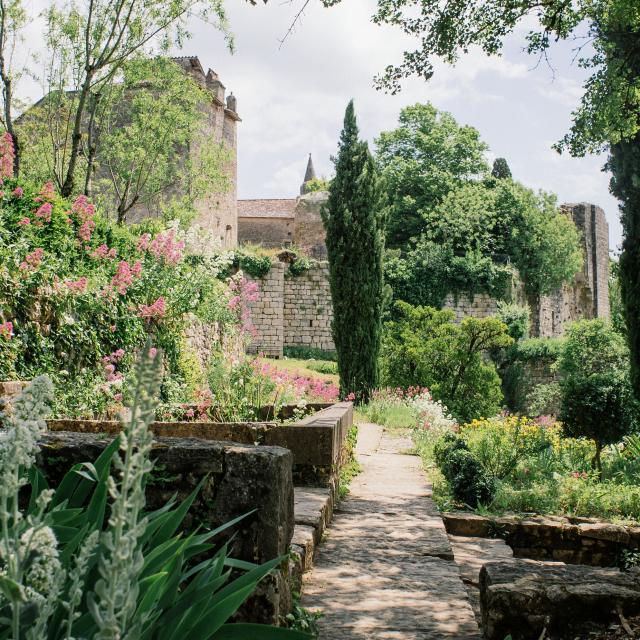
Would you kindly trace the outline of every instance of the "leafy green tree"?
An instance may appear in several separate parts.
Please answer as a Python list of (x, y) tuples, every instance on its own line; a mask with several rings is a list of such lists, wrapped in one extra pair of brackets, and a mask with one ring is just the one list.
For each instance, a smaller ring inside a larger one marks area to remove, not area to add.
[(330, 185), (329, 197), (323, 212), (330, 272), (330, 284), (334, 315), (332, 330), (337, 353), (341, 395), (345, 396), (353, 392), (358, 400), (366, 400), (371, 390), (378, 385), (379, 375), (378, 368), (383, 300), (383, 265), (385, 210), (383, 206), (383, 196), (375, 164), (366, 143), (360, 139), (352, 100), (347, 106), (335, 164), (336, 174)]
[(618, 260), (614, 259), (610, 259), (609, 264), (609, 277), (608, 281), (609, 289), (610, 316), (612, 325), (616, 331), (626, 336), (627, 332), (620, 286), (620, 264)]
[(55, 179), (62, 195), (68, 196), (78, 189), (79, 171), (92, 172), (95, 159), (96, 116), (100, 111), (103, 98), (122, 73), (123, 65), (138, 56), (166, 50), (173, 43), (180, 45), (188, 34), (186, 27), (189, 18), (199, 17), (226, 33), (226, 19), (222, 3), (216, 0), (85, 0), (80, 3), (69, 0), (51, 3), (45, 15), (46, 29), (44, 39), (48, 55), (42, 60), (43, 74), (42, 83), (45, 88), (49, 105), (50, 127), (56, 141), (50, 148), (55, 169)]
[(13, 173), (17, 178), (20, 167), (20, 140), (16, 129), (14, 112), (15, 106), (15, 95), (16, 85), (25, 70), (20, 68), (15, 64), (13, 59), (16, 48), (23, 45), (24, 39), (23, 30), (27, 23), (27, 15), (23, 0), (0, 0), (0, 82), (2, 89), (0, 96), (0, 123), (6, 132), (12, 136), (14, 147)]
[(382, 352), (382, 365), (383, 383), (399, 387), (427, 386), (435, 398), (442, 401), (459, 421), (465, 422), (478, 417), (492, 415), (500, 411), (502, 399), (500, 379), (493, 364), (485, 356), (488, 351), (509, 347), (513, 342), (507, 332), (507, 326), (496, 318), (479, 319), (468, 317), (459, 324), (454, 323), (454, 313), (449, 310), (438, 310), (431, 307), (413, 306), (400, 301), (395, 304), (397, 318), (385, 325)]
[[(591, 46), (578, 49), (578, 65), (591, 71), (580, 104), (574, 112), (572, 128), (555, 147), (560, 151), (566, 149), (576, 156), (609, 149), (610, 153), (608, 167), (613, 175), (610, 190), (619, 198), (624, 238), (620, 262), (621, 284), (631, 354), (632, 376), (636, 396), (640, 397), (640, 184), (637, 177), (640, 173), (640, 6), (637, 0), (551, 0), (541, 3), (536, 0), (465, 0), (443, 3), (439, 0), (379, 0), (373, 22), (398, 26), (405, 34), (419, 39), (418, 49), (405, 52), (402, 64), (387, 66), (383, 75), (377, 79), (378, 86), (395, 93), (399, 91), (402, 78), (417, 74), (427, 79), (432, 77), (436, 58), (454, 64), (462, 53), (466, 53), (474, 46), (479, 46), (487, 55), (500, 55), (507, 37), (524, 26), (528, 53), (546, 58), (554, 42), (584, 40)], [(335, 4), (335, 0), (323, 0), (326, 5)]]
[(629, 353), (623, 337), (607, 322), (598, 319), (580, 321), (569, 328), (559, 361), (558, 367), (561, 377), (561, 408), (560, 417), (566, 434), (571, 437), (585, 437), (593, 439), (597, 445), (592, 465), (601, 473), (601, 451), (605, 445), (618, 442), (635, 427), (638, 416), (638, 403), (634, 398), (629, 375)]
[(499, 179), (512, 179), (512, 174), (510, 168), (505, 158), (496, 158), (493, 164), (491, 174), (494, 178)]
[(503, 298), (507, 296), (513, 282), (514, 272), (510, 265), (497, 263), (488, 256), (476, 251), (469, 251), (462, 255), (456, 255), (451, 245), (439, 244), (423, 237), (418, 240), (413, 248), (404, 255), (391, 256), (385, 263), (385, 280), (392, 290), (393, 298), (407, 302), (413, 305), (441, 307), (448, 293), (473, 295), (474, 293), (483, 292), (496, 298)]
[[(118, 223), (124, 223), (129, 211), (138, 206), (143, 206), (149, 210), (160, 210), (162, 202), (166, 202), (172, 194), (182, 194), (181, 203), (183, 209), (192, 210), (196, 200), (209, 192), (223, 190), (227, 181), (223, 170), (226, 154), (222, 145), (213, 143), (208, 138), (205, 145), (199, 144), (205, 130), (207, 116), (202, 107), (209, 98), (203, 89), (174, 62), (165, 58), (137, 60), (127, 63), (124, 68), (124, 81), (114, 87), (105, 97), (105, 108), (99, 120), (100, 176), (99, 192), (115, 205)], [(184, 149), (191, 150), (187, 158), (178, 152)]]
[(378, 163), (383, 173), (390, 204), (387, 226), (387, 246), (405, 248), (409, 239), (420, 235), (424, 228), (423, 212), (432, 209), (444, 200), (447, 194), (472, 179), (487, 175), (489, 170), (483, 155), (488, 146), (480, 139), (479, 132), (472, 127), (459, 125), (450, 113), (437, 110), (431, 103), (407, 106), (400, 112), (398, 129), (382, 133), (376, 141)]

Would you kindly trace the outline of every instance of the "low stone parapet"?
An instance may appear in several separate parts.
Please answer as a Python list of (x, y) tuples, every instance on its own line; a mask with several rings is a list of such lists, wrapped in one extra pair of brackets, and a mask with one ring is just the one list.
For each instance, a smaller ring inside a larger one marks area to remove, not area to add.
[(442, 513), (447, 532), (453, 536), (502, 537), (512, 549), (515, 557), (542, 560), (549, 560), (603, 567), (618, 565), (623, 551), (640, 549), (640, 527), (628, 527), (586, 518), (567, 518), (551, 516), (520, 518), (514, 516), (500, 517), (487, 517), (461, 512)]
[[(331, 405), (294, 424), (283, 424), (276, 422), (246, 422), (228, 423), (206, 422), (153, 422), (150, 426), (151, 431), (158, 437), (196, 438), (211, 441), (230, 441), (247, 444), (258, 444), (262, 446), (278, 446), (291, 450), (293, 457), (293, 478), (296, 485), (336, 487), (337, 477), (346, 438), (353, 421), (353, 405), (349, 401)], [(62, 420), (47, 420), (49, 432), (65, 431), (99, 434), (117, 434), (121, 428), (119, 421), (93, 420)]]
[(486, 640), (502, 640), (510, 635), (513, 640), (527, 640), (545, 637), (560, 638), (586, 637), (591, 633), (605, 631), (612, 622), (620, 623), (620, 615), (628, 617), (640, 614), (640, 573), (637, 569), (625, 574), (618, 570), (528, 560), (505, 560), (485, 564), (480, 571), (480, 593), (483, 633)]
[[(294, 497), (291, 471), (292, 455), (290, 451), (277, 446), (255, 446), (193, 438), (156, 437), (151, 455), (155, 465), (145, 488), (148, 509), (159, 509), (176, 493), (179, 501), (187, 497), (202, 480), (203, 485), (184, 522), (185, 529), (190, 530), (200, 526), (213, 529), (239, 516), (254, 511), (234, 527), (220, 536), (216, 541), (230, 540), (230, 555), (238, 559), (259, 563), (288, 554), (294, 527)], [(95, 460), (113, 438), (103, 434), (61, 432), (43, 435), (38, 464), (52, 487), (56, 486), (73, 464)], [(243, 609), (245, 620), (275, 624), (291, 607), (291, 593), (288, 576), (288, 562), (281, 571), (274, 574), (260, 585), (256, 593)]]

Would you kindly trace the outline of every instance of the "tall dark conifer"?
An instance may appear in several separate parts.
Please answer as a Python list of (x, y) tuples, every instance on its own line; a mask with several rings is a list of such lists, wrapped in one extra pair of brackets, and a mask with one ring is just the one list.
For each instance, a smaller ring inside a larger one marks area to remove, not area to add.
[(347, 107), (337, 156), (334, 160), (336, 174), (331, 183), (328, 201), (323, 212), (330, 272), (330, 279), (334, 316), (332, 331), (337, 353), (341, 393), (343, 397), (353, 393), (358, 401), (366, 400), (379, 381), (378, 360), (380, 346), (383, 297), (383, 265), (385, 216), (381, 188), (374, 161), (365, 142), (360, 139), (352, 100)]

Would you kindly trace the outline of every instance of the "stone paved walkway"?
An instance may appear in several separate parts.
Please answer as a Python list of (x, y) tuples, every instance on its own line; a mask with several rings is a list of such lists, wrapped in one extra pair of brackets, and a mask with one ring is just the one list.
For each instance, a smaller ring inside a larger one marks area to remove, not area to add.
[(321, 640), (355, 640), (480, 639), (478, 628), (441, 519), (431, 498), (431, 490), (423, 475), (419, 458), (403, 453), (412, 446), (409, 439), (390, 437), (378, 425), (360, 425), (356, 453), (364, 471), (353, 480), (349, 497), (337, 509), (313, 570), (304, 583), (302, 605), (313, 610), (321, 610), (324, 614), (320, 621)]

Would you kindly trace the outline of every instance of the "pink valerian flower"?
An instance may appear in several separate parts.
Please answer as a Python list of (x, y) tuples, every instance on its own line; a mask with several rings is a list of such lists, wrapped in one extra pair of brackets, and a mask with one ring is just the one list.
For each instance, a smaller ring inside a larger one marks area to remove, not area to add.
[(54, 186), (52, 182), (48, 181), (42, 186), (40, 193), (41, 198), (45, 200), (53, 200), (56, 194)]
[(141, 270), (141, 265), (139, 261), (134, 264), (132, 268), (127, 261), (120, 261), (116, 270), (116, 272), (111, 281), (111, 289), (115, 291), (121, 295), (125, 295), (128, 289), (133, 283), (135, 278), (140, 276)]
[(151, 238), (151, 235), (148, 233), (146, 233), (141, 236), (140, 237), (137, 244), (137, 249), (140, 251), (145, 251), (148, 249)]
[(39, 207), (35, 214), (35, 216), (45, 222), (50, 223), (51, 221), (52, 207), (51, 203), (47, 202)]
[(35, 270), (40, 264), (42, 260), (45, 251), (41, 248), (36, 248), (34, 251), (26, 255), (25, 260), (19, 265), (19, 269), (23, 271), (31, 270)]
[(13, 324), (10, 320), (0, 324), (0, 337), (6, 340), (11, 340), (14, 334), (13, 331)]
[(154, 359), (156, 357), (158, 349), (154, 347), (151, 347), (149, 350), (149, 354), (150, 358)]
[(85, 195), (80, 195), (75, 200), (72, 206), (72, 211), (77, 217), (80, 223), (80, 226), (78, 230), (78, 236), (80, 240), (86, 243), (90, 241), (91, 237), (96, 225), (93, 219), (95, 211), (94, 206), (90, 203)]
[(27, 226), (31, 224), (31, 220), (27, 217), (25, 217), (20, 220), (19, 220), (17, 224), (20, 226)]
[(6, 131), (0, 138), (0, 177), (4, 178), (5, 177), (11, 178), (14, 174), (14, 165), (15, 151), (13, 137)]
[(166, 313), (166, 303), (164, 297), (161, 296), (154, 302), (150, 305), (140, 305), (139, 310), (139, 317), (146, 319), (155, 319), (164, 317)]
[(255, 302), (259, 300), (259, 288), (256, 282), (247, 279), (242, 274), (238, 274), (229, 280), (229, 289), (234, 295), (228, 300), (228, 308), (233, 311), (237, 318), (242, 331), (250, 335), (255, 338), (259, 335), (253, 323), (251, 317), (250, 303)]
[(577, 472), (577, 471), (571, 473), (572, 477), (576, 478), (585, 479), (589, 476), (588, 475), (586, 472)]
[(24, 191), (21, 187), (17, 187), (13, 190), (12, 195), (13, 196), (19, 198), (23, 196), (24, 192)]
[(69, 280), (65, 281), (66, 286), (74, 293), (82, 293), (86, 290), (88, 279), (84, 276), (75, 281)]
[(175, 242), (175, 230), (171, 229), (166, 232), (157, 234), (151, 241), (148, 246), (148, 251), (159, 260), (163, 260), (169, 264), (175, 265), (181, 261), (183, 256), (182, 252), (185, 245), (184, 241)]
[(117, 329), (116, 325), (111, 325), (109, 328), (110, 332), (115, 333)]
[(97, 259), (105, 259), (114, 260), (117, 256), (117, 248), (110, 248), (105, 244), (103, 244), (98, 247), (90, 254), (92, 258)]
[(195, 416), (195, 412), (193, 408), (190, 408), (185, 411), (185, 417), (188, 418), (192, 418)]
[(354, 392), (350, 392), (344, 399), (346, 401), (355, 401), (356, 397), (355, 393)]
[(116, 393), (113, 398), (115, 402), (121, 403), (123, 399), (123, 394), (121, 393)]

